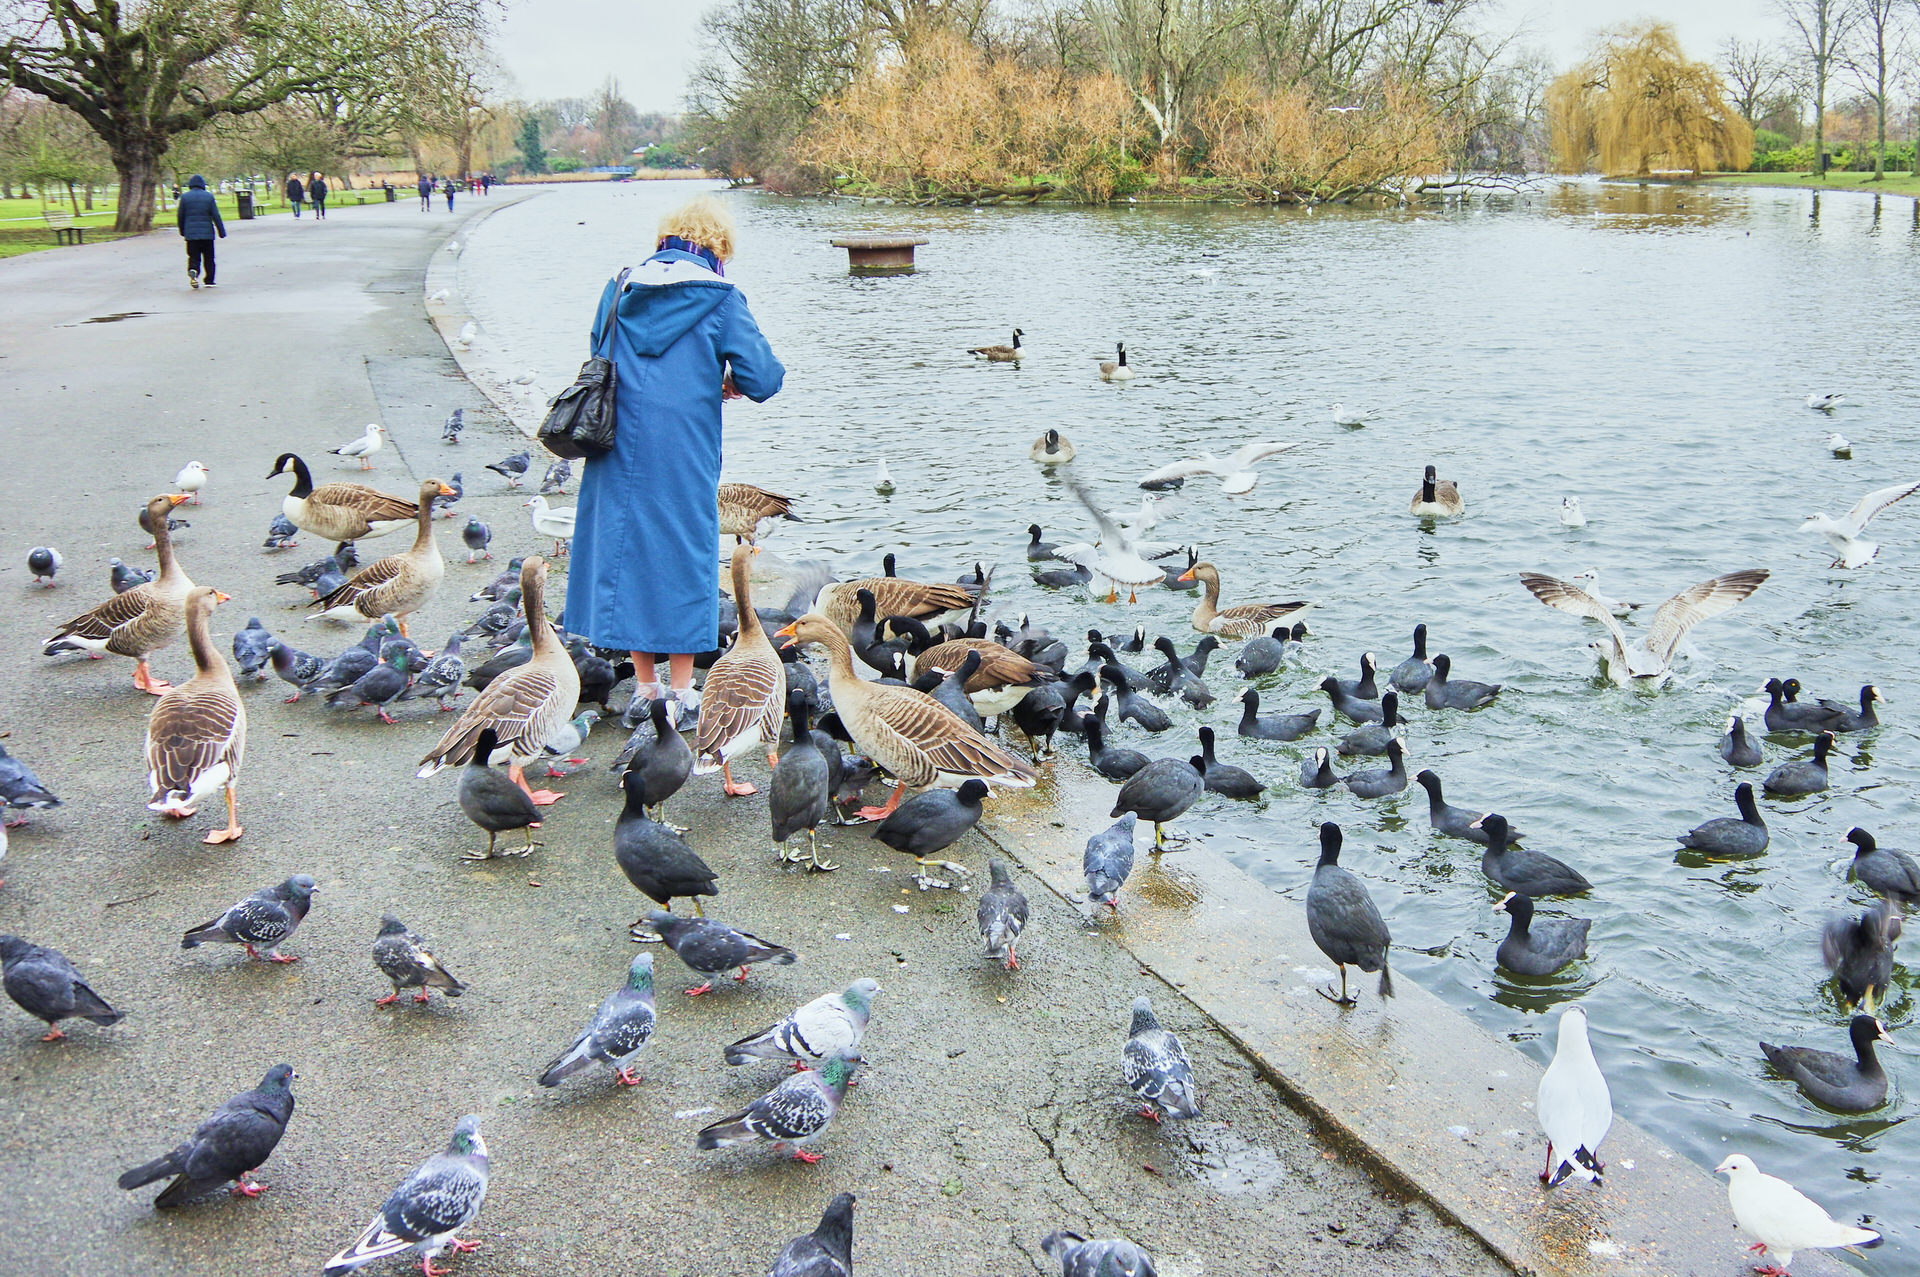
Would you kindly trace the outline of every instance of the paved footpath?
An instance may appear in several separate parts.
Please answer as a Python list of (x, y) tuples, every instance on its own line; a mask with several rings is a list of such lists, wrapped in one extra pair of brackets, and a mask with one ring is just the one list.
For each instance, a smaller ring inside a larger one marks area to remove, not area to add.
[[(453, 774), (417, 782), (411, 767), (446, 722), (429, 704), (400, 706), (401, 726), (282, 700), (279, 682), (247, 689), (251, 725), (237, 846), (201, 846), (212, 813), (172, 826), (144, 809), (144, 697), (123, 659), (42, 658), (38, 640), (107, 594), (107, 558), (150, 563), (134, 514), (191, 458), (213, 474), (178, 548), (189, 575), (234, 596), (215, 618), (219, 645), (252, 614), (306, 650), (334, 654), (354, 636), (294, 611), (299, 592), (271, 578), (318, 556), (310, 540), (276, 555), (259, 547), (288, 481), (262, 478), (283, 449), (307, 456), (321, 479), (352, 476), (325, 453), (378, 419), (393, 433), (371, 481), (398, 494), (457, 468), (501, 558), (538, 546), (516, 496), (483, 467), (524, 442), (462, 379), (422, 313), (423, 265), (463, 220), (490, 208), (470, 198), (457, 218), (404, 203), (327, 220), (235, 223), (223, 244), (219, 289), (190, 293), (178, 240), (169, 233), (0, 261), (0, 380), (9, 464), (0, 473), (0, 734), (67, 802), (14, 833), (0, 893), (0, 929), (63, 949), (127, 1019), (41, 1046), (36, 1022), (0, 1002), (0, 1274), (309, 1274), (360, 1230), (399, 1175), (445, 1142), (460, 1113), (484, 1114), (494, 1188), (457, 1273), (759, 1274), (837, 1190), (857, 1192), (856, 1251), (862, 1273), (995, 1276), (1045, 1271), (1036, 1241), (1052, 1227), (1131, 1236), (1155, 1252), (1168, 1275), (1287, 1273), (1469, 1277), (1507, 1272), (1478, 1242), (1375, 1180), (1286, 1103), (1203, 1017), (1034, 878), (1019, 877), (1035, 911), (1017, 975), (981, 961), (970, 893), (912, 890), (908, 862), (850, 829), (828, 839), (842, 870), (816, 877), (774, 862), (760, 800), (724, 801), (705, 777), (669, 805), (724, 885), (712, 913), (797, 949), (801, 962), (691, 1001), (689, 973), (660, 951), (660, 1026), (631, 1089), (596, 1076), (545, 1092), (531, 1081), (623, 974), (641, 901), (611, 861), (616, 729), (597, 734), (530, 860), (460, 864), (476, 833), (455, 807)], [(693, 1131), (777, 1081), (777, 1067), (726, 1068), (720, 1046), (863, 974), (881, 982), (862, 1078), (811, 1168), (754, 1150), (696, 1154)], [(159, 1215), (112, 1179), (177, 1142), (209, 1110), (284, 1059), (297, 1068), (298, 1113), (262, 1176), (268, 1193)], [(1117, 1067), (1129, 1000), (1144, 991), (1187, 1042), (1207, 1098), (1204, 1119), (1163, 1132), (1130, 1115)], [(297, 871), (319, 879), (318, 901), (280, 968), (221, 949), (180, 950), (177, 936), (243, 895)], [(386, 986), (368, 957), (380, 913), (392, 910), (425, 935), (472, 991), (457, 1001), (374, 1009)], [(440, 524), (450, 576), (415, 633), (432, 648), (476, 610), (465, 597), (500, 565), (461, 566), (456, 523)], [(31, 545), (54, 544), (66, 557), (56, 589), (33, 588), (24, 565)], [(439, 422), (458, 405), (471, 422), (457, 450), (439, 442)], [(182, 643), (155, 659), (162, 678), (190, 675)], [(956, 856), (984, 874), (984, 845), (970, 836)]]

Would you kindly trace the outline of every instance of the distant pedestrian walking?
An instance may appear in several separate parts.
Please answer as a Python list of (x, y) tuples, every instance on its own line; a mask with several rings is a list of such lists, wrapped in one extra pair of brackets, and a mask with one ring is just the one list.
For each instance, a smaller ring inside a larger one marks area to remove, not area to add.
[(285, 187), (285, 195), (291, 205), (294, 217), (298, 219), (301, 215), (302, 205), (306, 197), (305, 189), (297, 175), (292, 175), (287, 179)]
[(316, 173), (311, 175), (307, 189), (308, 198), (312, 204), (316, 219), (325, 220), (325, 204), (328, 193), (328, 187), (321, 175)]
[(176, 205), (176, 220), (179, 231), (186, 243), (189, 281), (192, 288), (215, 285), (215, 236), (224, 238), (226, 234), (216, 199), (208, 190), (204, 176), (196, 174), (189, 179), (188, 190), (181, 194)]
[(434, 186), (434, 182), (431, 176), (423, 173), (418, 176), (416, 186), (420, 201), (420, 211), (430, 211), (431, 203)]
[(454, 181), (450, 176), (443, 180), (443, 189), (446, 202), (446, 209), (453, 212), (457, 187)]

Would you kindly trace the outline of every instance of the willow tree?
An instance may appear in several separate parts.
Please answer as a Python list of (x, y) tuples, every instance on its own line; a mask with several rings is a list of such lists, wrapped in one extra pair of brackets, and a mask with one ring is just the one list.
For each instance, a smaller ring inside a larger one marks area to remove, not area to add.
[(1744, 169), (1751, 159), (1752, 129), (1726, 100), (1725, 87), (1712, 65), (1687, 59), (1671, 26), (1653, 23), (1604, 34), (1586, 61), (1555, 79), (1547, 93), (1547, 109), (1556, 171), (1648, 175), (1656, 169), (1694, 173), (1712, 169)]

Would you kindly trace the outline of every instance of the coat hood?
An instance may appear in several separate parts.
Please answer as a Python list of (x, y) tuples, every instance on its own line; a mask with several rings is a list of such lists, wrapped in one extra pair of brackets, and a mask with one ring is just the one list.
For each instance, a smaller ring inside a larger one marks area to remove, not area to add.
[(622, 331), (637, 353), (651, 357), (659, 356), (730, 297), (734, 286), (707, 268), (704, 262), (690, 254), (668, 249), (631, 270), (626, 289), (616, 302)]
[(198, 189), (202, 190), (206, 189), (206, 181), (203, 176), (196, 174), (188, 180), (188, 187), (192, 189)]

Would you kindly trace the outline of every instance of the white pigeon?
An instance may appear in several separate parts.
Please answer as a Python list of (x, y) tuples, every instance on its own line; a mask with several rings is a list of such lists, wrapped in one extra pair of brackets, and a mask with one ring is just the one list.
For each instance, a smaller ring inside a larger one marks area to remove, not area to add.
[(565, 553), (560, 543), (572, 540), (575, 530), (576, 508), (552, 508), (543, 495), (536, 495), (524, 504), (532, 511), (530, 518), (533, 528), (540, 535), (553, 538), (555, 542), (555, 557)]
[(1204, 475), (1221, 477), (1221, 492), (1238, 496), (1250, 492), (1260, 476), (1253, 467), (1259, 461), (1297, 447), (1298, 443), (1253, 442), (1242, 446), (1225, 458), (1216, 458), (1210, 453), (1203, 453), (1198, 457), (1170, 463), (1144, 475), (1139, 482), (1141, 487), (1148, 488), (1165, 484), (1172, 480)]
[(872, 978), (861, 978), (843, 990), (827, 993), (804, 1005), (766, 1029), (735, 1042), (723, 1049), (728, 1065), (741, 1065), (756, 1059), (790, 1059), (800, 1062), (820, 1062), (835, 1054), (854, 1057), (869, 1023), (872, 997), (882, 989)]
[(360, 460), (362, 470), (373, 470), (372, 457), (381, 450), (384, 427), (377, 423), (368, 423), (362, 436), (348, 443), (329, 450), (332, 454)]
[(1537, 1096), (1536, 1115), (1548, 1140), (1546, 1167), (1540, 1178), (1551, 1187), (1571, 1174), (1596, 1184), (1604, 1167), (1597, 1151), (1609, 1130), (1613, 1116), (1609, 1089), (1590, 1048), (1585, 1012), (1572, 1006), (1561, 1013), (1555, 1056), (1542, 1077)]
[(454, 344), (461, 351), (469, 350), (476, 339), (478, 334), (477, 324), (470, 320), (463, 325), (456, 338)]
[(1868, 493), (1843, 518), (1836, 520), (1823, 513), (1812, 515), (1802, 524), (1800, 530), (1817, 532), (1826, 537), (1838, 556), (1829, 566), (1836, 568), (1859, 568), (1872, 561), (1881, 547), (1877, 543), (1859, 539), (1865, 527), (1882, 510), (1920, 490), (1920, 482), (1887, 487)]
[(1844, 394), (1824, 394), (1815, 392), (1808, 395), (1805, 401), (1807, 407), (1813, 410), (1831, 413), (1845, 398)]
[(1841, 434), (1835, 432), (1829, 434), (1826, 444), (1836, 458), (1848, 459), (1852, 458), (1852, 444)]
[[(1165, 571), (1142, 556), (1152, 553), (1174, 553), (1179, 547), (1135, 540), (1137, 533), (1099, 510), (1081, 485), (1070, 483), (1069, 488), (1096, 521), (1099, 531), (1096, 542), (1058, 546), (1054, 557), (1087, 569), (1107, 584), (1107, 602), (1117, 601), (1118, 587), (1125, 584), (1129, 590), (1129, 603), (1136, 602), (1138, 589), (1165, 581)], [(1151, 519), (1153, 503), (1148, 499), (1142, 511), (1142, 519)]]
[(201, 504), (197, 493), (204, 487), (210, 471), (198, 460), (190, 462), (177, 473), (174, 479), (174, 490), (190, 494), (190, 504)]
[(1365, 426), (1371, 418), (1369, 414), (1359, 409), (1350, 409), (1337, 402), (1332, 405), (1332, 417), (1334, 424), (1351, 428), (1357, 428)]
[(1584, 528), (1588, 523), (1579, 497), (1569, 495), (1562, 498), (1561, 517), (1562, 525), (1569, 528)]
[(1592, 643), (1607, 677), (1617, 685), (1626, 686), (1630, 679), (1666, 679), (1671, 673), (1671, 663), (1690, 630), (1700, 622), (1720, 614), (1748, 598), (1771, 574), (1765, 569), (1745, 569), (1704, 581), (1676, 594), (1661, 604), (1644, 636), (1630, 644), (1606, 603), (1570, 582), (1539, 573), (1521, 572), (1520, 581), (1540, 602), (1561, 611), (1601, 622), (1608, 630), (1608, 641)]
[(437, 290), (429, 296), (428, 300), (435, 303), (447, 301), (450, 297), (450, 290), (444, 289)]
[(1729, 1203), (1739, 1228), (1758, 1239), (1749, 1249), (1770, 1257), (1773, 1263), (1753, 1269), (1757, 1273), (1785, 1277), (1796, 1251), (1833, 1248), (1873, 1248), (1882, 1244), (1880, 1235), (1870, 1230), (1838, 1223), (1818, 1204), (1778, 1177), (1762, 1173), (1750, 1158), (1738, 1153), (1727, 1156), (1714, 1173), (1727, 1175)]
[(881, 495), (891, 495), (895, 490), (895, 483), (888, 470), (886, 460), (883, 456), (878, 461), (875, 479), (875, 488), (877, 493)]

